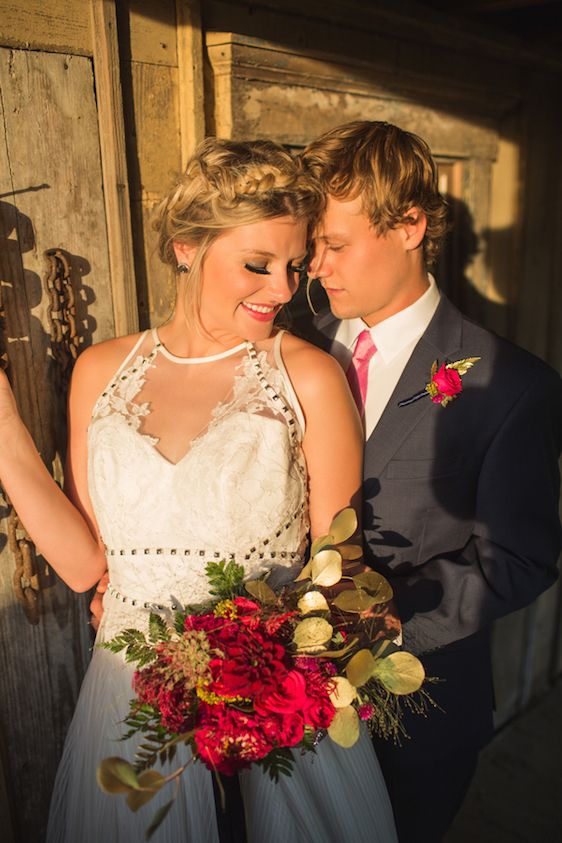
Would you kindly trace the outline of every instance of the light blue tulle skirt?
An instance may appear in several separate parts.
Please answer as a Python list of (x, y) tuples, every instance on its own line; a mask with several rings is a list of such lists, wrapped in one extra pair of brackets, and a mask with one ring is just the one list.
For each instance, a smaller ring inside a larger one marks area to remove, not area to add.
[[(293, 774), (275, 784), (259, 767), (244, 772), (240, 775), (249, 843), (396, 843), (397, 839), (391, 807), (382, 775), (369, 737), (365, 732), (352, 749), (342, 749), (328, 739), (321, 741), (314, 755), (296, 756)], [(169, 785), (150, 802), (133, 814), (126, 805), (124, 795), (106, 796), (96, 783), (96, 767), (104, 757), (116, 755), (132, 761), (138, 744), (138, 736), (119, 742), (132, 695), (131, 682), (134, 668), (110, 652), (96, 648), (83, 684), (58, 771), (52, 799), (46, 843), (141, 843), (157, 809), (171, 798), (174, 785)], [(177, 799), (152, 839), (153, 843), (219, 843), (211, 773), (201, 764), (196, 762), (183, 774)], [(165, 773), (177, 767), (177, 759)]]

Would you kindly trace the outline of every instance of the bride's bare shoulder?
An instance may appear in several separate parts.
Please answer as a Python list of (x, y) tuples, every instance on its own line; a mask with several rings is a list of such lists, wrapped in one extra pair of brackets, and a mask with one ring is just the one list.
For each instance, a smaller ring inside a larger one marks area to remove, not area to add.
[(95, 400), (111, 379), (142, 336), (138, 333), (104, 341), (89, 347), (80, 354), (74, 367), (71, 385), (71, 401), (73, 395), (81, 400)]
[(345, 376), (339, 363), (329, 354), (306, 341), (289, 333), (284, 333), (282, 340), (282, 357), (292, 382), (299, 398), (313, 400), (323, 393), (335, 390), (339, 392), (342, 388), (342, 384), (346, 384)]

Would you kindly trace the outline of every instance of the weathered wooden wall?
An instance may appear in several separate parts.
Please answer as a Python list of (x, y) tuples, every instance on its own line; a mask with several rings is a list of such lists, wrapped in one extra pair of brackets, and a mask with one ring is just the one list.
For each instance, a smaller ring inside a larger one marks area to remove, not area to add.
[[(63, 249), (71, 264), (71, 281), (76, 297), (76, 329), (83, 345), (112, 336), (114, 331), (96, 109), (91, 61), (86, 57), (0, 48), (1, 133), (0, 138), (0, 270), (5, 344), (9, 368), (21, 411), (44, 461), (59, 482), (63, 481), (65, 392), (52, 353), (49, 326), (49, 301), (44, 284), (47, 267), (44, 252), (48, 249)], [(17, 798), (13, 825), (18, 839), (38, 840), (45, 823), (45, 810), (59, 755), (91, 647), (86, 600), (71, 594), (39, 558), (35, 575), (25, 572), (22, 583), (34, 609), (32, 585), (37, 587), (38, 624), (29, 624), (13, 586), (15, 555), (2, 534), (0, 577), (0, 730), (2, 735), (0, 760), (9, 794), (26, 794)], [(4, 531), (14, 516), (6, 503), (2, 509)]]
[[(260, 4), (231, 0), (0, 0), (0, 108), (0, 211), (0, 319), (20, 404), (46, 462), (59, 478), (64, 424), (61, 397), (53, 392), (56, 375), (50, 351), (43, 251), (59, 245), (73, 256), (73, 281), (79, 292), (79, 324), (84, 344), (166, 319), (173, 305), (174, 285), (156, 257), (150, 214), (204, 133), (235, 137), (270, 137), (298, 148), (332, 125), (353, 119), (385, 119), (419, 133), (428, 140), (440, 162), (442, 182), (452, 196), (458, 231), (440, 267), (440, 282), (466, 312), (562, 368), (562, 239), (562, 173), (558, 149), (562, 118), (559, 96), (561, 69), (558, 61), (474, 28), (463, 27), (416, 4), (343, 0), (260, 0)], [(86, 605), (41, 567), (40, 624), (31, 627), (15, 598), (11, 580), (16, 564), (5, 540), (8, 507), (2, 508), (0, 587), (0, 823), (3, 839), (29, 843), (42, 839), (52, 778), (88, 655), (89, 639)], [(515, 714), (562, 670), (561, 588), (557, 586), (532, 607), (495, 625), (494, 655), (499, 724)]]

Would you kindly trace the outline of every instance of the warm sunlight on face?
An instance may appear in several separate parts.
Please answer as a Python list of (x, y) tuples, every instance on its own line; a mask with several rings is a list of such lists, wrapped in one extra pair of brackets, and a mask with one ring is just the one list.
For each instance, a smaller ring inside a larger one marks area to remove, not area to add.
[(245, 225), (226, 231), (215, 240), (207, 252), (202, 266), (202, 287), (200, 317), (204, 331), (225, 337), (240, 338), (257, 341), (268, 337), (272, 331), (273, 321), (282, 306), (288, 302), (296, 291), (306, 255), (306, 243), (307, 225), (305, 221), (296, 221), (291, 217), (285, 216)]
[(420, 256), (407, 247), (403, 225), (378, 235), (362, 210), (361, 197), (345, 201), (328, 197), (326, 209), (315, 239), (315, 252), (309, 272), (312, 277), (319, 277), (328, 295), (332, 312), (339, 318), (362, 318), (369, 327), (378, 323), (413, 303), (428, 287)]

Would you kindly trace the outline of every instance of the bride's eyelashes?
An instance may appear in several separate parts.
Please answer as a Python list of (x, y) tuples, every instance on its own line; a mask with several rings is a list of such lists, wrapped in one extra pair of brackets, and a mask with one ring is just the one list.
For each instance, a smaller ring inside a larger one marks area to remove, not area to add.
[[(245, 263), (244, 265), (247, 270), (256, 274), (263, 275), (270, 275), (271, 273), (267, 266), (260, 266), (249, 263)], [(300, 274), (306, 271), (308, 266), (307, 262), (305, 260), (300, 264), (296, 265), (292, 263), (288, 264), (288, 270), (291, 272)]]
[(267, 267), (268, 266), (259, 266), (249, 263), (245, 263), (245, 269), (256, 274), (263, 275), (269, 275), (271, 274)]

